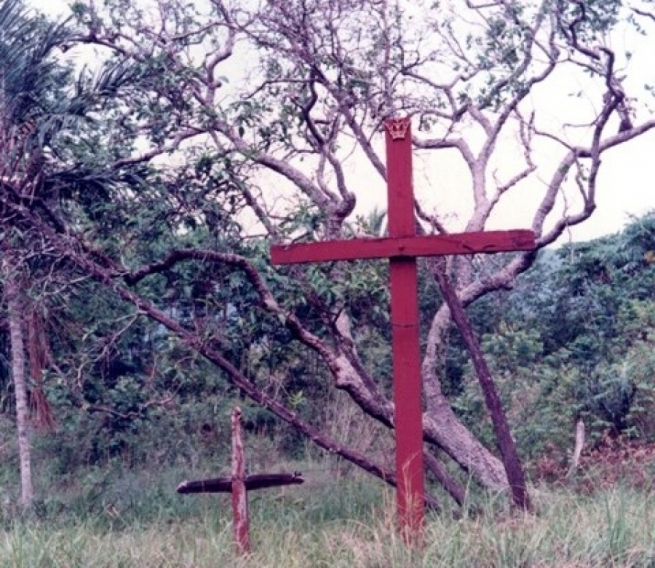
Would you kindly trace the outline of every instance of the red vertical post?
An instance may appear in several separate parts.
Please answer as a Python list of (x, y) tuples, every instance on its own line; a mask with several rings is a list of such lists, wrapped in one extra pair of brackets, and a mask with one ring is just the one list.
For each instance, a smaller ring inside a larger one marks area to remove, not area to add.
[[(390, 260), (393, 379), (395, 412), (396, 458), (398, 514), (401, 532), (410, 540), (416, 539), (424, 524), (424, 487), (421, 392), (418, 295), (416, 257), (409, 256), (404, 258), (394, 258)], [(414, 199), (412, 183), (412, 155), (410, 118), (389, 120), (386, 124), (386, 140), (389, 237), (394, 238), (415, 236)]]
[(235, 541), (237, 553), (242, 554), (250, 554), (248, 507), (247, 496), (245, 481), (246, 477), (244, 448), (241, 430), (241, 409), (237, 406), (233, 411), (231, 419), (232, 433), (232, 501)]

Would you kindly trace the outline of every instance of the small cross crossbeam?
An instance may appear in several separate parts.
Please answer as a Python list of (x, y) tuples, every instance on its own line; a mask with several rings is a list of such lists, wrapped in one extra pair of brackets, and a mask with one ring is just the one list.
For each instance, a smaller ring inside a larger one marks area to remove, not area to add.
[(271, 247), (272, 264), (282, 264), (382, 258), (390, 258), (390, 271), (394, 406), (394, 425), (396, 433), (396, 460), (398, 513), (401, 531), (409, 536), (416, 536), (422, 528), (424, 520), (423, 436), (421, 399), (421, 381), (419, 335), (419, 318), (417, 288), (417, 256), (430, 256), (534, 250), (535, 244), (534, 234), (527, 230), (500, 231), (426, 236), (417, 236), (415, 232), (414, 199), (412, 184), (412, 155), (410, 118), (388, 120), (385, 124), (388, 198), (388, 222), (389, 238), (357, 239), (275, 246)]

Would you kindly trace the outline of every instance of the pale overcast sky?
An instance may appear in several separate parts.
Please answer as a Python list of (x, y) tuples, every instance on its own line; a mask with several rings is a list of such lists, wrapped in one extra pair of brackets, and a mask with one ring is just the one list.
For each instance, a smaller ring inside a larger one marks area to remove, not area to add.
[[(597, 209), (589, 220), (580, 226), (574, 228), (571, 237), (575, 240), (586, 240), (605, 234), (619, 231), (631, 215), (639, 216), (655, 207), (655, 130), (636, 140), (605, 153), (598, 182)], [(457, 211), (456, 197), (462, 193), (456, 189), (461, 186), (462, 174), (447, 153), (442, 152), (436, 159), (432, 153), (429, 163), (419, 155), (415, 155), (415, 183), (417, 196), (425, 206)], [(648, 61), (655, 52), (655, 34), (648, 38), (627, 35), (620, 40), (635, 54), (630, 63), (630, 69), (641, 82), (640, 89), (647, 77), (653, 78), (652, 60)], [(527, 204), (522, 205), (514, 200), (512, 206), (506, 208), (496, 221), (498, 228), (527, 226), (534, 208)], [(360, 197), (358, 210), (362, 211), (375, 205), (384, 207), (384, 190), (372, 192), (370, 187), (364, 188)], [(67, 14), (69, 2), (62, 0), (31, 0), (32, 4), (43, 11), (55, 15)], [(439, 196), (435, 196), (435, 177), (439, 180)], [(359, 169), (361, 164), (353, 164), (352, 169)], [(554, 115), (561, 109), (550, 109)], [(525, 209), (525, 214), (521, 215), (521, 209)]]

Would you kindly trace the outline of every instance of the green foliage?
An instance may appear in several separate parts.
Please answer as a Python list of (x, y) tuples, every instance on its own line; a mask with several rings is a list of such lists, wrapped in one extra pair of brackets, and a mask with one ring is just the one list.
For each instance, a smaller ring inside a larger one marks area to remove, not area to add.
[[(573, 445), (574, 424), (580, 416), (584, 419), (592, 445), (600, 441), (607, 432), (614, 436), (622, 434), (648, 440), (655, 439), (652, 421), (648, 418), (655, 403), (652, 345), (655, 321), (654, 280), (655, 275), (649, 254), (655, 244), (655, 215), (650, 214), (629, 223), (622, 233), (587, 243), (569, 245), (556, 252), (544, 251), (532, 271), (521, 278), (515, 290), (496, 300), (473, 308), (474, 318), (485, 318), (478, 326), (485, 330), (483, 346), (506, 409), (518, 447), (527, 459), (534, 460), (547, 453), (565, 463)], [(469, 365), (451, 357), (452, 363), (462, 376), (454, 406), (481, 437), (493, 446), (493, 438), (489, 422), (480, 419), (485, 413), (482, 397)]]

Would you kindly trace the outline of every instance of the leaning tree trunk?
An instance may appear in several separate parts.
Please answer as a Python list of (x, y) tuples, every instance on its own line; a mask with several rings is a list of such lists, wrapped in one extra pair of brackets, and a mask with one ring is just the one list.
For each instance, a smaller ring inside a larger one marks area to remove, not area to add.
[(435, 272), (441, 292), (451, 312), (453, 319), (457, 325), (471, 356), (474, 367), (484, 396), (485, 402), (490, 414), (497, 442), (502, 458), (514, 504), (524, 510), (531, 510), (531, 504), (527, 489), (523, 470), (496, 387), (478, 341), (474, 334), (471, 324), (466, 313), (444, 271), (443, 262)]
[(28, 428), (29, 416), (25, 370), (26, 366), (24, 338), (22, 324), (22, 308), (20, 282), (10, 264), (6, 259), (4, 263), (4, 285), (8, 311), (11, 348), (11, 361), (12, 375), (15, 391), (19, 457), (20, 461), (21, 487), (21, 504), (24, 510), (31, 508), (34, 498), (31, 471), (31, 449)]

